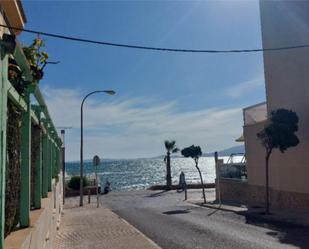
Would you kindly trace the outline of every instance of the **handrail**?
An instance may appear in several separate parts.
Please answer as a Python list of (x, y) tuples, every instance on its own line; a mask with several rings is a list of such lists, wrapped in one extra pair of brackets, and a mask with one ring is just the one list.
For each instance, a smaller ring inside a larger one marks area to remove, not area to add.
[(16, 46), (13, 54), (14, 58), (16, 61), (21, 70), (24, 77), (25, 77), (25, 81), (30, 82), (34, 81), (33, 80), (33, 77), (31, 71), (30, 66), (19, 43), (17, 40), (15, 40), (16, 44)]
[(54, 130), (58, 137), (58, 135), (57, 131), (54, 125), (51, 117), (49, 113), (48, 108), (46, 104), (42, 94), (40, 90), (39, 86), (37, 86), (34, 92), (34, 95), (39, 104), (42, 108), (44, 110), (42, 110), (46, 119), (50, 124), (52, 129)]
[(230, 154), (230, 155), (228, 159), (226, 164), (233, 163), (233, 157), (236, 156), (242, 156), (242, 158), (240, 162), (241, 163), (245, 163), (246, 158), (245, 155), (246, 157), (245, 153), (234, 153)]

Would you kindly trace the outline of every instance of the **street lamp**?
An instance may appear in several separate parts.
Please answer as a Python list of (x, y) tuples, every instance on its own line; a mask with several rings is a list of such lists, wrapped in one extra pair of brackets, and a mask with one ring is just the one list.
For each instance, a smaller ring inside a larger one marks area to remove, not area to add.
[(83, 99), (81, 105), (81, 136), (80, 141), (81, 139), (80, 148), (80, 206), (83, 206), (83, 106), (85, 101), (89, 96), (94, 94), (97, 93), (105, 93), (110, 95), (114, 95), (116, 92), (112, 90), (98, 90), (88, 93)]

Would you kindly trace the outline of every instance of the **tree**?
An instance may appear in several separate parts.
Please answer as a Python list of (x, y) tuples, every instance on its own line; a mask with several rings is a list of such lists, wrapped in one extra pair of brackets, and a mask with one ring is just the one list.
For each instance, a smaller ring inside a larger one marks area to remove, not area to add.
[(181, 154), (185, 157), (190, 157), (194, 159), (195, 163), (195, 167), (197, 168), (200, 178), (202, 186), (203, 195), (204, 203), (206, 203), (205, 189), (204, 186), (202, 175), (200, 169), (198, 165), (199, 158), (202, 154), (202, 150), (201, 150), (200, 146), (196, 146), (192, 145), (192, 146), (185, 148), (182, 151), (181, 149)]
[(172, 140), (170, 141), (165, 139), (164, 144), (167, 151), (167, 154), (164, 160), (166, 163), (166, 189), (169, 190), (171, 189), (172, 182), (171, 171), (171, 158), (170, 160), (171, 153), (176, 153), (180, 150), (176, 147), (176, 141)]
[(265, 184), (266, 182), (265, 191), (265, 214), (269, 214), (269, 161), (272, 151), (277, 148), (283, 154), (288, 148), (293, 147), (298, 145), (299, 141), (298, 137), (294, 133), (298, 131), (298, 123), (299, 119), (296, 113), (290, 110), (282, 109), (277, 109), (279, 110), (272, 111), (270, 117), (270, 122), (265, 126), (263, 130), (258, 133), (257, 136), (261, 141), (264, 148), (266, 152), (265, 159)]

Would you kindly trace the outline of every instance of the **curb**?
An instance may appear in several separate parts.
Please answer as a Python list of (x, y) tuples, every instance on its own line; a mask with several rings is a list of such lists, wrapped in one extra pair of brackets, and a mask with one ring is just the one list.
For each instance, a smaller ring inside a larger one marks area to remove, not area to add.
[(121, 217), (117, 214), (112, 211), (111, 209), (107, 208), (111, 212), (121, 220), (129, 226), (138, 233), (152, 245), (158, 249), (163, 249), (158, 245), (154, 242), (154, 241), (149, 238), (143, 233), (127, 221)]
[(238, 211), (222, 207), (221, 206), (220, 204), (218, 207), (217, 207), (213, 205), (208, 204), (206, 203), (207, 204), (193, 202), (191, 201), (187, 201), (190, 203), (198, 206), (201, 207), (214, 209), (222, 211), (232, 212), (238, 214), (241, 212), (246, 212), (244, 211)]
[(280, 219), (270, 215), (269, 216), (261, 215), (263, 214), (249, 212), (245, 210), (241, 211), (241, 210), (238, 211), (218, 206), (218, 207), (209, 204), (205, 204), (193, 202), (188, 202), (203, 208), (209, 208), (218, 210), (223, 211), (235, 213), (235, 214), (243, 216), (250, 219), (255, 219), (256, 221), (268, 223), (272, 225), (285, 226), (294, 227), (305, 228), (309, 228), (309, 224), (305, 224), (297, 221), (285, 220)]

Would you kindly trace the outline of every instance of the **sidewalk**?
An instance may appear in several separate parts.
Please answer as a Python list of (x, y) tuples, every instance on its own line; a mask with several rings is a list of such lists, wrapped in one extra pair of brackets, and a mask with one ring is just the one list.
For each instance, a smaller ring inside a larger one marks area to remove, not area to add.
[(221, 205), (212, 198), (208, 199), (205, 205), (201, 199), (188, 199), (188, 202), (198, 205), (202, 207), (215, 209), (223, 211), (233, 212), (239, 215), (246, 216), (247, 220), (254, 219), (258, 221), (282, 225), (291, 226), (296, 226), (309, 227), (309, 212), (302, 211), (288, 210), (270, 209), (270, 215), (264, 215), (264, 207), (250, 207), (231, 202), (227, 202), (225, 201), (221, 203)]
[(157, 245), (136, 229), (124, 220), (122, 219), (110, 210), (102, 207), (96, 208), (95, 200), (93, 198), (91, 204), (85, 204), (83, 208), (78, 206), (79, 198), (68, 198), (66, 201), (66, 205), (64, 210), (64, 214), (62, 218), (59, 232), (53, 244), (53, 249), (160, 249)]

